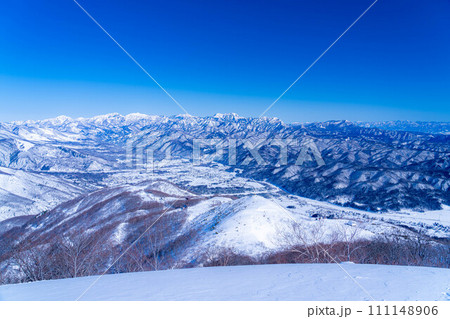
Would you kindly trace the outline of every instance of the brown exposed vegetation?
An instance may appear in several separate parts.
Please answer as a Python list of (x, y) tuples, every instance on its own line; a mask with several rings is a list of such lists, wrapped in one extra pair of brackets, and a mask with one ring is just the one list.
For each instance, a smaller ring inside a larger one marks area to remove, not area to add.
[(0, 253), (17, 271), (9, 273), (0, 270), (0, 284), (34, 281), (95, 275), (105, 273), (117, 273), (160, 270), (174, 268), (202, 266), (206, 267), (265, 264), (310, 263), (330, 263), (347, 261), (364, 264), (377, 264), (426, 266), (450, 268), (450, 247), (449, 242), (433, 240), (421, 233), (408, 231), (361, 240), (358, 227), (338, 227), (328, 241), (324, 241), (324, 228), (320, 222), (306, 228), (294, 223), (282, 236), (285, 245), (284, 249), (256, 257), (252, 257), (229, 248), (212, 247), (194, 260), (181, 262), (177, 257), (186, 247), (195, 245), (197, 234), (189, 231), (180, 236), (170, 236), (185, 223), (183, 214), (161, 216), (155, 213), (128, 220), (134, 222), (133, 229), (121, 245), (113, 245), (111, 241), (111, 233), (117, 227), (117, 223), (80, 234), (66, 233), (55, 237), (39, 244), (34, 241), (25, 241), (11, 249), (12, 242), (4, 240), (0, 244)]

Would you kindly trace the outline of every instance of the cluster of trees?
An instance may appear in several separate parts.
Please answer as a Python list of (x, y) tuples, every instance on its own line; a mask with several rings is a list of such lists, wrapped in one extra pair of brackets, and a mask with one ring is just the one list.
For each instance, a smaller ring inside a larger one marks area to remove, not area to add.
[(73, 278), (98, 274), (105, 265), (105, 259), (107, 251), (103, 249), (102, 243), (96, 236), (82, 235), (57, 238), (50, 243), (29, 247), (24, 244), (17, 246), (9, 261), (19, 272), (14, 275), (7, 276), (3, 279), (12, 282), (22, 282), (35, 281), (64, 278)]
[(424, 266), (450, 268), (450, 242), (432, 240), (423, 233), (407, 231), (386, 235), (381, 234), (373, 238), (367, 239), (361, 239), (360, 233), (361, 229), (357, 227), (338, 227), (332, 234), (327, 236), (325, 227), (320, 222), (308, 227), (293, 223), (290, 228), (282, 237), (286, 248), (272, 253), (257, 257), (250, 257), (228, 248), (206, 254), (204, 266), (224, 266), (258, 264), (312, 263), (333, 263), (347, 261), (363, 264), (374, 264)]
[(204, 267), (219, 266), (249, 265), (266, 264), (307, 263), (337, 263), (347, 261), (363, 264), (410, 265), (408, 266), (428, 266), (435, 267), (450, 268), (450, 245), (446, 244), (430, 244), (432, 243), (420, 244), (415, 240), (396, 237), (392, 238), (380, 236), (370, 240), (357, 240), (350, 243), (341, 241), (325, 244), (297, 245), (284, 250), (257, 257), (251, 257), (235, 251), (231, 249), (223, 249), (217, 250), (212, 258), (207, 258), (203, 264)]
[(256, 258), (237, 252), (230, 248), (224, 249), (211, 249), (206, 252), (193, 263), (182, 264), (174, 257), (177, 247), (186, 247), (185, 242), (195, 237), (193, 233), (184, 238), (169, 242), (164, 235), (166, 229), (162, 227), (129, 240), (130, 246), (124, 244), (124, 250), (118, 250), (119, 245), (111, 245), (110, 241), (97, 234), (84, 234), (59, 237), (45, 244), (30, 246), (21, 245), (14, 247), (7, 260), (15, 271), (7, 273), (0, 269), (0, 284), (35, 281), (95, 275), (106, 273), (117, 273), (160, 270), (164, 269), (199, 266), (219, 266), (296, 263), (330, 263), (348, 261), (365, 264), (412, 265), (450, 268), (450, 242), (437, 242), (420, 233), (410, 231), (396, 234), (382, 235), (368, 239), (361, 239), (359, 227), (339, 227), (330, 235), (319, 221), (312, 226), (304, 227), (295, 223), (280, 236), (285, 248)]
[(14, 252), (9, 255), (8, 263), (10, 267), (6, 267), (0, 274), (0, 284), (37, 281), (53, 279), (72, 278), (110, 273), (117, 273), (158, 270), (167, 268), (171, 265), (169, 256), (166, 252), (162, 232), (149, 233), (137, 239), (133, 245), (124, 250), (117, 249), (97, 234), (75, 234), (63, 237), (58, 237), (46, 244), (31, 246), (19, 245), (14, 248)]
[(113, 257), (113, 266), (108, 270), (112, 273), (134, 272), (162, 270), (173, 267), (174, 261), (171, 253), (171, 249), (165, 241), (164, 233), (160, 230), (150, 233), (146, 233), (135, 240), (133, 245), (126, 247), (124, 251), (117, 251)]
[(351, 243), (345, 242), (338, 242), (323, 244), (301, 245), (265, 256), (261, 263), (279, 264), (277, 263), (329, 263), (347, 261), (363, 264), (409, 265), (410, 266), (428, 266), (450, 268), (450, 245), (427, 243), (420, 244), (415, 239), (409, 238), (401, 238), (400, 236), (388, 237), (380, 235), (376, 238), (369, 240), (357, 240)]

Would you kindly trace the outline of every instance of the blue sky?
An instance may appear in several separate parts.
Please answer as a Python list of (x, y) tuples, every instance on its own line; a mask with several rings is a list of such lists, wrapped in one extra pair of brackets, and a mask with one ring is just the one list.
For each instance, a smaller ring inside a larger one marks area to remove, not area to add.
[[(328, 0), (226, 1), (192, 0), (188, 1), (78, 0), (192, 115), (234, 112), (246, 116), (259, 116), (374, 0)], [(450, 121), (450, 0), (381, 0), (266, 114), (291, 122), (319, 121), (335, 119), (362, 120), (421, 120)], [(136, 112), (151, 114), (178, 114), (183, 112), (70, 0), (14, 0), (3, 6), (0, 15), (0, 121), (49, 118), (63, 114), (74, 117), (84, 117), (113, 112), (125, 114)]]

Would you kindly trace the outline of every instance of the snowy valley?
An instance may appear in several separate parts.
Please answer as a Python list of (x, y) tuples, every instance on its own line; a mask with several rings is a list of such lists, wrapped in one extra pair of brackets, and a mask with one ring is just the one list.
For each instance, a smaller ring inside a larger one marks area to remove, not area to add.
[[(448, 253), (450, 236), (449, 166), (450, 140), (449, 134), (385, 130), (359, 123), (340, 121), (305, 124), (286, 124), (274, 118), (250, 119), (233, 114), (221, 114), (211, 117), (128, 115), (111, 114), (88, 119), (55, 118), (50, 120), (0, 123), (0, 280), (4, 284), (17, 282), (152, 270), (164, 270), (163, 272), (127, 275), (105, 276), (105, 293), (100, 299), (123, 299), (107, 293), (109, 285), (118, 285), (125, 276), (144, 276), (145, 280), (160, 281), (168, 273), (194, 280), (197, 276), (215, 276), (216, 272), (228, 272), (208, 266), (336, 262), (386, 263), (449, 267)], [(285, 269), (297, 275), (305, 267), (317, 268), (330, 266), (272, 265), (230, 269), (238, 282), (253, 267), (258, 270), (253, 280), (259, 282), (262, 276), (269, 276), (259, 289), (266, 290)], [(282, 140), (299, 140), (288, 148), (286, 163), (279, 165), (279, 146), (268, 143), (258, 148), (258, 154), (269, 164), (261, 166), (248, 150), (248, 142)], [(0, 299), (28, 299), (27, 286), (33, 294), (45, 287), (45, 283), (0, 287)], [(149, 299), (234, 299), (237, 295), (180, 295), (170, 292)], [(42, 295), (43, 299), (72, 299), (82, 285), (91, 279), (87, 278), (70, 281), (66, 295)], [(444, 285), (430, 294), (393, 295), (387, 299), (447, 298)], [(348, 265), (359, 277), (380, 271), (393, 276), (388, 268)], [(294, 299), (294, 283), (279, 294), (255, 295), (255, 299)], [(200, 161), (193, 158), (197, 139), (213, 141), (223, 146), (224, 154), (216, 154), (217, 145), (202, 145)], [(130, 144), (134, 152), (151, 150), (155, 156), (152, 163), (140, 163), (141, 158), (129, 157)], [(414, 276), (448, 276), (447, 270), (415, 270), (411, 267), (398, 270), (414, 272)], [(302, 151), (302, 142), (314, 144), (301, 165), (295, 160)], [(76, 267), (68, 262), (76, 248), (86, 261)], [(393, 246), (412, 252), (385, 258), (385, 252)], [(23, 271), (30, 260), (39, 265), (39, 274)], [(230, 164), (230, 137), (236, 144), (235, 163)], [(202, 270), (167, 271), (167, 269), (207, 267)], [(43, 258), (59, 264), (56, 273)], [(275, 269), (271, 275), (257, 273), (262, 269)], [(148, 296), (131, 294), (127, 299), (144, 299)], [(317, 298), (334, 299), (331, 295), (318, 294)], [(339, 276), (339, 268), (329, 276)], [(317, 162), (316, 149), (323, 162)], [(323, 251), (313, 252), (319, 246)]]

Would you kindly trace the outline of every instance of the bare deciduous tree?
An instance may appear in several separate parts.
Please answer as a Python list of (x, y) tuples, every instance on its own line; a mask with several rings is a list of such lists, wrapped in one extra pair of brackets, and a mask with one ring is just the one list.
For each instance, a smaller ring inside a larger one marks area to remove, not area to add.
[(344, 249), (340, 249), (341, 253), (338, 259), (341, 260), (343, 259), (347, 261), (352, 261), (352, 257), (354, 253), (362, 248), (364, 242), (359, 240), (361, 233), (361, 228), (357, 225), (338, 225), (334, 231), (333, 238), (332, 242), (339, 244)]
[(300, 224), (295, 222), (291, 223), (282, 236), (285, 244), (288, 248), (290, 252), (298, 254), (297, 255), (298, 262), (306, 262), (315, 263), (326, 262), (330, 258), (322, 246), (323, 243), (326, 239), (326, 231), (323, 220), (319, 220), (309, 224)]
[(120, 272), (129, 271), (133, 272), (138, 271), (153, 271), (167, 268), (168, 256), (166, 239), (164, 235), (164, 227), (160, 226), (157, 228), (153, 229), (145, 234), (135, 242), (121, 259), (117, 269)]
[(57, 270), (62, 277), (71, 277), (73, 278), (95, 274), (97, 269), (97, 265), (101, 263), (102, 255), (101, 241), (93, 234), (75, 234), (68, 236), (59, 238), (53, 246), (52, 255), (55, 271)]
[(48, 257), (50, 251), (48, 246), (39, 246), (28, 249), (18, 250), (13, 258), (13, 263), (17, 265), (19, 269), (23, 276), (20, 280), (25, 282), (34, 281), (39, 281), (53, 278), (52, 267), (51, 263)]

